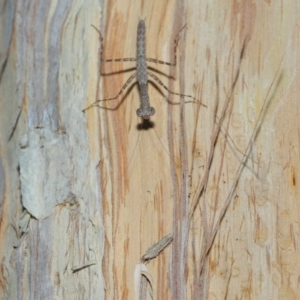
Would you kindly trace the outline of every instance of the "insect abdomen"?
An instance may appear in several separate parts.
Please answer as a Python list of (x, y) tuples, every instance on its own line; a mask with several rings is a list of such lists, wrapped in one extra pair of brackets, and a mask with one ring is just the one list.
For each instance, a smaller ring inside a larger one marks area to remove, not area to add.
[(138, 25), (137, 32), (137, 79), (140, 85), (143, 84), (147, 84), (147, 66), (145, 58), (145, 35), (146, 29), (144, 20), (140, 20)]

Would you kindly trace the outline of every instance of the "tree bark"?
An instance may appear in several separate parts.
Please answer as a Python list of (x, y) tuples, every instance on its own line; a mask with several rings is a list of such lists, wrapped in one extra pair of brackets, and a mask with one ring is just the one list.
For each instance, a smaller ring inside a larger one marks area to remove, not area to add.
[[(299, 120), (298, 116), (300, 80), (298, 55), (299, 51), (298, 1), (289, 0), (284, 3), (265, 1), (132, 1), (7, 1), (0, 3), (0, 187), (0, 299), (152, 299), (298, 299), (300, 263), (299, 244), (299, 184)], [(134, 58), (136, 54), (136, 31), (139, 19), (144, 19), (146, 26), (146, 57), (169, 62), (174, 61), (174, 40), (178, 38), (176, 67), (148, 62), (149, 67), (170, 91), (195, 97), (174, 96), (156, 81), (149, 85), (150, 101), (156, 112), (149, 122), (136, 117), (140, 94), (137, 85), (130, 85), (116, 100), (97, 102), (97, 106), (81, 111), (99, 99), (115, 97), (134, 70), (135, 62), (100, 62), (101, 38), (95, 27), (103, 34), (103, 59)]]

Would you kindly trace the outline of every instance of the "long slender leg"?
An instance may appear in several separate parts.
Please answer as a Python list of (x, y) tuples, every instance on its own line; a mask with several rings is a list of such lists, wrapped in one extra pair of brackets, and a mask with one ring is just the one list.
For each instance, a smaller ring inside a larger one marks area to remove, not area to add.
[(185, 97), (191, 98), (197, 102), (198, 103), (206, 107), (208, 107), (204, 104), (200, 102), (202, 101), (200, 101), (194, 97), (190, 95), (187, 95), (174, 92), (169, 89), (156, 75), (150, 72), (147, 72), (149, 76), (150, 76), (157, 82), (165, 89), (171, 94), (180, 96)]
[(98, 33), (100, 37), (100, 43), (101, 47), (100, 56), (100, 60), (103, 62), (121, 62), (136, 61), (136, 58), (125, 58), (109, 59), (103, 59), (102, 54), (103, 56), (103, 38), (101, 33), (99, 29), (98, 29), (93, 25), (91, 25)]
[[(176, 66), (177, 62), (177, 56), (176, 51), (178, 43), (179, 37), (180, 32), (186, 27), (186, 23), (180, 30), (177, 35), (176, 40), (175, 38), (174, 42), (173, 63), (169, 62), (162, 61), (157, 59), (149, 58), (145, 58), (146, 61), (155, 63), (168, 65), (173, 67)], [(90, 25), (99, 33), (101, 45), (101, 58), (100, 58), (102, 62), (121, 62), (136, 61), (136, 58), (126, 58), (108, 59), (104, 59), (102, 58), (103, 48), (103, 38), (101, 33), (99, 29), (97, 29), (94, 25)]]
[(132, 61), (136, 61), (136, 59), (134, 58), (120, 58), (116, 59), (101, 59), (102, 62), (125, 62)]
[(149, 58), (145, 58), (146, 61), (155, 63), (168, 65), (174, 67), (176, 66), (177, 62), (177, 57), (176, 50), (178, 45), (179, 35), (181, 32), (186, 26), (186, 23), (179, 31), (177, 35), (175, 40), (174, 41), (173, 63), (169, 62), (162, 61), (157, 59)]
[(118, 98), (121, 94), (127, 87), (136, 76), (137, 74), (135, 73), (131, 75), (127, 80), (121, 89), (116, 96), (115, 96), (111, 98), (109, 98), (98, 100), (93, 103), (89, 106), (87, 108), (83, 109), (83, 112), (92, 107), (98, 106), (97, 103), (105, 101), (114, 100)]

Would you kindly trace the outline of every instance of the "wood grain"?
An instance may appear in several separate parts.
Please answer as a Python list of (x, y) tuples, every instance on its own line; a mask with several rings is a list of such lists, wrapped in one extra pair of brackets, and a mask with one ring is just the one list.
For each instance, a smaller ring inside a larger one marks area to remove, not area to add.
[[(215, 299), (298, 299), (300, 263), (299, 244), (299, 104), (298, 97), (300, 87), (298, 5), (297, 0), (275, 1), (135, 1), (50, 1), (7, 1), (1, 4), (0, 53), (0, 255), (0, 299), (151, 299)], [(180, 36), (177, 53), (177, 67), (150, 63), (166, 86), (175, 92), (192, 95), (206, 104), (208, 108), (191, 103), (186, 99), (170, 95), (158, 85), (149, 86), (150, 101), (156, 112), (149, 123), (144, 124), (135, 114), (140, 102), (137, 84), (130, 88), (120, 99), (104, 103), (105, 107), (82, 110), (97, 100), (114, 96), (133, 72), (134, 62), (99, 63), (100, 47), (99, 36), (93, 25), (103, 33), (103, 58), (136, 57), (136, 28), (140, 19), (144, 19), (147, 28), (146, 57), (170, 62), (173, 57), (173, 41), (181, 27), (187, 24)], [(174, 241), (157, 256), (142, 265), (141, 258), (151, 246), (172, 232)]]

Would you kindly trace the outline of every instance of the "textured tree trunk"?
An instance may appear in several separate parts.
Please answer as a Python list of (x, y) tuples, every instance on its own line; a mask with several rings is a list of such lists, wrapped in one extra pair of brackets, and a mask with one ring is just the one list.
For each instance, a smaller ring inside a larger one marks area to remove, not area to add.
[[(299, 231), (299, 96), (300, 92), (298, 11), (300, 5), (297, 0), (277, 1), (129, 1), (19, 1), (6, 0), (0, 3), (0, 289), (0, 299), (153, 299), (298, 299), (300, 291), (298, 278), (300, 274)], [(178, 38), (176, 67), (148, 62), (153, 71), (170, 91), (193, 96), (197, 99), (173, 95), (156, 81), (149, 85), (150, 101), (156, 112), (149, 122), (136, 117), (140, 94), (136, 85), (130, 85), (116, 100), (99, 102), (85, 112), (81, 111), (99, 99), (115, 97), (134, 70), (135, 62), (100, 62), (101, 38), (94, 26), (103, 34), (103, 59), (134, 58), (136, 54), (136, 32), (139, 19), (144, 19), (146, 26), (146, 57), (170, 62), (174, 61), (174, 39)]]

